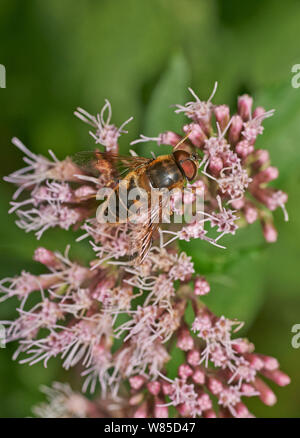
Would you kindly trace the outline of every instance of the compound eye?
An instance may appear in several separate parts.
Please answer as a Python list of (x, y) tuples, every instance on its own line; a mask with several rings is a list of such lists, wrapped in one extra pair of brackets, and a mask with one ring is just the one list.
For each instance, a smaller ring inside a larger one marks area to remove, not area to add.
[(190, 157), (190, 153), (184, 150), (176, 150), (173, 154), (174, 158), (177, 163)]
[(194, 179), (195, 178), (197, 174), (198, 168), (197, 164), (194, 161), (187, 159), (179, 163), (186, 177), (189, 181)]

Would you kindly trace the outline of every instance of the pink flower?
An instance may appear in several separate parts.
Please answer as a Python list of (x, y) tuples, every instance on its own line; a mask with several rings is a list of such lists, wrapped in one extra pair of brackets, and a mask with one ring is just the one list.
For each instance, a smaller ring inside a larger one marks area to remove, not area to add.
[[(83, 234), (78, 240), (88, 238), (95, 254), (86, 266), (69, 258), (69, 245), (64, 254), (38, 246), (33, 259), (42, 264), (45, 273), (37, 275), (22, 271), (18, 277), (4, 279), (0, 282), (1, 302), (13, 296), (20, 301), (14, 321), (1, 321), (6, 328), (7, 342), (18, 340), (19, 344), (13, 358), (32, 365), (40, 361), (46, 366), (51, 358), (60, 357), (63, 368), (80, 367), (80, 375), (84, 380), (82, 390), (102, 394), (89, 400), (66, 385), (56, 383), (45, 390), (48, 401), (34, 410), (38, 416), (166, 418), (172, 405), (180, 417), (252, 417), (243, 398), (257, 396), (267, 405), (275, 404), (276, 396), (263, 379), (269, 379), (281, 387), (290, 383), (289, 377), (281, 370), (275, 358), (256, 353), (250, 340), (234, 336), (243, 323), (213, 313), (199, 298), (212, 292), (208, 279), (195, 270), (199, 264), (176, 245), (177, 240), (189, 242), (195, 238), (222, 248), (218, 241), (227, 233), (238, 238), (237, 228), (260, 220), (266, 241), (273, 242), (278, 238), (271, 213), (280, 206), (287, 220), (286, 193), (267, 185), (278, 177), (278, 170), (271, 165), (268, 151), (254, 148), (257, 137), (263, 133), (263, 121), (274, 113), (259, 107), (253, 109), (253, 99), (247, 95), (238, 97), (238, 113), (231, 115), (229, 105), (213, 105), (212, 100), (216, 91), (216, 84), (208, 101), (203, 101), (189, 88), (194, 100), (182, 105), (176, 105), (175, 113), (184, 113), (190, 120), (182, 126), (182, 133), (166, 131), (153, 137), (142, 136), (131, 144), (154, 141), (159, 145), (168, 144), (195, 153), (199, 158), (199, 171), (194, 181), (187, 184), (186, 191), (173, 194), (164, 210), (169, 209), (184, 221), (179, 224), (174, 218), (165, 226), (155, 227), (149, 251), (140, 264), (130, 261), (149, 225), (125, 223), (98, 223), (96, 193), (102, 187), (117, 188), (117, 172), (109, 161), (86, 169), (75, 163), (75, 157), (59, 161), (51, 151), (49, 159), (33, 154), (17, 138), (12, 141), (25, 155), (26, 167), (9, 175), (5, 180), (18, 186), (9, 211), (18, 215), (17, 225), (27, 232), (33, 231), (38, 239), (50, 228), (81, 229)], [(99, 115), (93, 116), (80, 108), (74, 113), (82, 120), (92, 126), (96, 147), (100, 144), (109, 152), (117, 153), (119, 138), (130, 118), (118, 128), (111, 122), (112, 110), (107, 99)], [(180, 349), (181, 359), (173, 379), (168, 378), (167, 369), (174, 347)], [(185, 215), (185, 205), (190, 207), (190, 221)], [(25, 198), (16, 200), (22, 191)], [(31, 295), (36, 304), (30, 307)]]
[(194, 291), (195, 295), (205, 295), (209, 293), (210, 292), (210, 288), (209, 284), (204, 277), (197, 277), (195, 281), (195, 286)]
[[(96, 128), (96, 132), (94, 133), (90, 131), (90, 135), (95, 139), (96, 144), (101, 144), (105, 146), (108, 151), (116, 152), (118, 149), (118, 139), (121, 134), (127, 132), (122, 128), (133, 119), (132, 117), (125, 121), (118, 129), (115, 125), (111, 124), (112, 111), (110, 102), (106, 98), (105, 103), (100, 113), (95, 117), (89, 114), (88, 112), (81, 108), (77, 108), (74, 114), (83, 121), (95, 128)], [(107, 118), (108, 119), (104, 120), (104, 115), (107, 110)]]
[(177, 109), (174, 111), (177, 113), (183, 112), (187, 117), (200, 124), (200, 125), (205, 132), (209, 131), (209, 125), (211, 118), (213, 108), (213, 104), (211, 102), (212, 98), (213, 98), (217, 88), (217, 83), (215, 83), (214, 88), (208, 100), (206, 101), (201, 101), (199, 98), (191, 88), (189, 88), (190, 93), (191, 93), (195, 100), (194, 102), (189, 102), (184, 106), (180, 105), (176, 105)]

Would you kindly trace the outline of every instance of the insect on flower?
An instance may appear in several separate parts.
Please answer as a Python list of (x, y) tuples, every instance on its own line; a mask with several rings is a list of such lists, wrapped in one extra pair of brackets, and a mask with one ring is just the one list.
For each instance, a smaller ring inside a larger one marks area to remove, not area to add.
[(84, 166), (99, 172), (99, 176), (104, 172), (109, 173), (111, 177), (111, 188), (106, 187), (98, 192), (96, 198), (103, 200), (102, 194), (106, 195), (106, 200), (100, 204), (96, 215), (99, 223), (109, 223), (115, 226), (122, 224), (136, 224), (138, 232), (132, 233), (134, 241), (130, 242), (131, 254), (135, 265), (143, 262), (151, 246), (154, 234), (164, 217), (163, 211), (168, 208), (168, 201), (172, 190), (182, 191), (186, 182), (190, 182), (196, 178), (199, 166), (199, 154), (179, 147), (188, 139), (189, 133), (174, 147), (172, 154), (149, 158), (138, 156), (124, 156), (110, 152), (86, 151), (80, 152), (75, 155), (74, 160), (79, 166)]

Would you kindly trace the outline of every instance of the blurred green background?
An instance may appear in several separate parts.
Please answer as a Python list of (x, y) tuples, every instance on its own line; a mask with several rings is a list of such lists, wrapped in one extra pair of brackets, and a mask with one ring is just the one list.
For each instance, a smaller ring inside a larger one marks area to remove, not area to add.
[[(122, 137), (121, 148), (126, 152), (129, 142), (141, 134), (156, 135), (163, 130), (179, 129), (182, 119), (174, 114), (169, 104), (185, 102), (188, 96), (187, 87), (191, 85), (201, 98), (208, 98), (216, 79), (220, 84), (214, 102), (229, 104), (235, 109), (237, 95), (246, 92), (253, 94), (257, 104), (276, 109), (275, 117), (265, 122), (265, 131), (257, 146), (269, 149), (273, 164), (279, 168), (280, 176), (276, 184), (289, 194), (288, 208), (291, 222), (284, 224), (282, 212), (276, 212), (275, 218), (279, 233), (278, 243), (266, 246), (257, 223), (227, 240), (226, 252), (198, 242), (184, 247), (193, 256), (196, 266), (211, 281), (212, 291), (206, 300), (215, 312), (247, 321), (244, 331), (256, 345), (257, 351), (276, 356), (293, 381), (287, 388), (274, 387), (279, 401), (273, 408), (264, 406), (259, 400), (250, 400), (248, 405), (257, 416), (274, 417), (299, 417), (300, 395), (300, 351), (291, 347), (291, 327), (300, 320), (299, 265), (299, 241), (300, 209), (298, 204), (299, 188), (300, 89), (291, 88), (292, 66), (300, 62), (299, 37), (300, 1), (256, 0), (242, 2), (237, 0), (63, 0), (0, 0), (0, 63), (7, 67), (7, 88), (0, 90), (0, 111), (1, 177), (22, 166), (22, 154), (9, 143), (12, 137), (17, 136), (35, 152), (46, 154), (50, 147), (59, 158), (83, 149), (91, 149), (94, 143), (88, 134), (88, 128), (72, 115), (77, 105), (95, 114), (102, 106), (105, 98), (109, 98), (113, 107), (113, 120), (118, 125), (133, 114), (134, 120), (129, 126), (129, 134)], [(31, 406), (44, 398), (38, 390), (40, 384), (49, 384), (54, 380), (72, 380), (75, 387), (81, 387), (76, 376), (62, 372), (59, 361), (52, 361), (46, 370), (41, 366), (18, 365), (10, 359), (17, 345), (10, 345), (0, 351), (0, 416), (31, 416)], [(30, 259), (37, 244), (33, 234), (25, 234), (14, 225), (14, 217), (6, 214), (13, 188), (1, 182), (0, 272), (2, 277), (15, 275), (23, 269), (39, 272), (40, 267)], [(72, 232), (49, 231), (38, 243), (50, 248), (63, 250), (67, 242), (74, 241)], [(0, 319), (13, 318), (16, 303), (12, 301), (0, 304)], [(72, 255), (85, 260), (89, 254), (88, 244), (73, 244)], [(141, 146), (136, 148), (139, 153), (144, 152)]]

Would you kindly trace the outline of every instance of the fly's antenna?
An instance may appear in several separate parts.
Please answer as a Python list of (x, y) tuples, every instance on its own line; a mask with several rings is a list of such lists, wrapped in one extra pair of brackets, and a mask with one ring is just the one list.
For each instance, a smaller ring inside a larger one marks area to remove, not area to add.
[(187, 135), (183, 138), (175, 145), (173, 149), (176, 150), (181, 144), (185, 142), (186, 138), (187, 140), (190, 135), (191, 135), (192, 131), (193, 130), (189, 131)]

